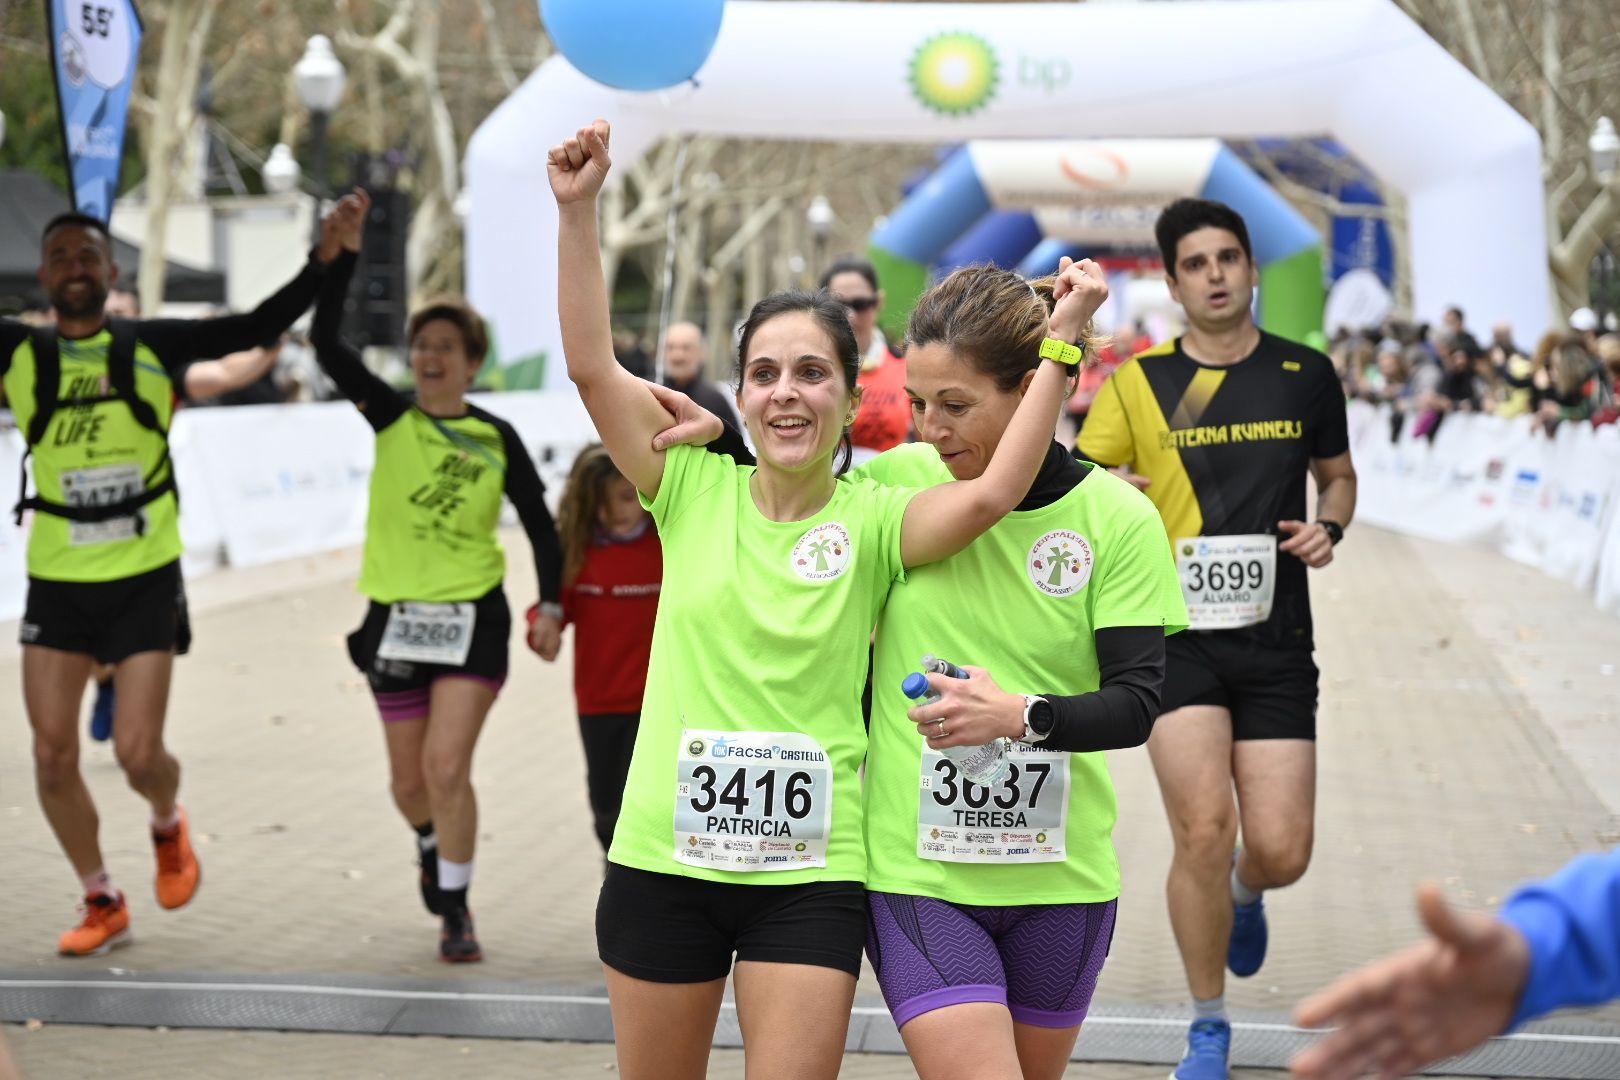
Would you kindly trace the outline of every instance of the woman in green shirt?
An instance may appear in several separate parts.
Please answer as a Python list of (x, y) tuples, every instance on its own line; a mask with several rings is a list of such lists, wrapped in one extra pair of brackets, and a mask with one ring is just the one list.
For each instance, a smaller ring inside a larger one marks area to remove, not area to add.
[[(1157, 510), (1136, 488), (1053, 443), (1019, 506), (958, 555), (913, 571), (890, 593), (876, 632), (872, 720), (864, 790), (870, 914), (867, 951), (915, 1066), (924, 1080), (1056, 1078), (1063, 1074), (1109, 948), (1120, 882), (1111, 836), (1116, 798), (1100, 751), (1142, 745), (1156, 717), (1165, 666), (1165, 635), (1185, 627), (1186, 615), (1175, 567)], [(1050, 287), (991, 267), (971, 267), (952, 274), (923, 295), (908, 322), (906, 384), (919, 443), (893, 448), (856, 470), (859, 477), (920, 488), (983, 475), (1036, 373), (1031, 361), (1046, 331)], [(707, 442), (713, 453), (742, 453), (740, 437), (668, 393), (662, 398), (685, 422), (658, 442)], [(943, 750), (999, 741), (1009, 749), (1006, 773), (990, 786), (968, 785)], [(940, 701), (915, 707), (899, 688), (927, 652), (966, 666), (967, 680), (927, 676)]]
[(311, 335), (320, 365), (375, 431), (376, 445), (359, 590), (370, 600), (363, 624), (348, 639), (350, 658), (367, 677), (384, 723), (394, 802), (417, 835), (422, 901), (441, 921), (440, 960), (456, 964), (483, 959), (468, 904), (479, 813), (470, 773), (476, 741), (508, 673), (510, 614), (504, 591), (505, 557), (496, 535), (503, 499), (510, 499), (533, 549), (543, 615), (535, 627), (540, 640), (554, 643), (560, 627), (560, 545), (534, 462), (512, 425), (474, 405), (465, 398), (489, 347), (483, 318), (457, 297), (436, 300), (413, 312), (408, 323), (409, 358), (417, 391), (407, 397), (370, 372), (339, 332), (369, 199), (359, 191), (344, 198), (334, 213), (345, 250), (324, 281)]
[[(891, 585), (907, 571), (958, 552), (1013, 507), (1035, 474), (1056, 419), (1066, 369), (1044, 364), (983, 477), (923, 492), (839, 478), (833, 460), (854, 413), (859, 356), (844, 308), (828, 296), (780, 293), (757, 304), (741, 332), (738, 403), (760, 453), (756, 469), (687, 446), (655, 452), (651, 440), (671, 422), (650, 388), (614, 362), (600, 261), (595, 200), (608, 170), (608, 125), (600, 121), (551, 150), (547, 170), (559, 207), (559, 309), (568, 369), (618, 469), (634, 483), (656, 520), (670, 566), (656, 622), (643, 717), (597, 915), (598, 940), (613, 1009), (620, 1073), (628, 1077), (702, 1077), (733, 955), (738, 1011), (750, 1072), (777, 1077), (835, 1077), (841, 1061), (864, 931), (866, 869), (857, 774), (866, 746), (859, 705), (869, 634)], [(1077, 339), (1107, 292), (1100, 277), (1077, 272), (1066, 278), (1052, 333)]]

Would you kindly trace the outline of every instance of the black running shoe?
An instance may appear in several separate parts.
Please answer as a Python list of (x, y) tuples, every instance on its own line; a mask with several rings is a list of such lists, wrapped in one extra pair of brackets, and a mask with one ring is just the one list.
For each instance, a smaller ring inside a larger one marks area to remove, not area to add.
[(449, 963), (462, 963), (479, 962), (483, 959), (480, 947), (475, 935), (473, 920), (469, 911), (463, 907), (443, 912), (440, 951), (440, 960)]
[(422, 849), (419, 845), (419, 884), (422, 900), (429, 914), (440, 915), (444, 906), (442, 893), (438, 883), (437, 848)]

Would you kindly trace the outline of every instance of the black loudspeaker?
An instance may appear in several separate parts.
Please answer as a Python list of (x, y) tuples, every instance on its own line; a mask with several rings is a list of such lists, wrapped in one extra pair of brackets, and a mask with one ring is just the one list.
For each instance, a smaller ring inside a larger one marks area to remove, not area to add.
[(405, 325), (408, 314), (408, 287), (406, 252), (411, 203), (409, 194), (390, 187), (367, 187), (372, 204), (364, 226), (362, 245), (346, 305), (345, 336), (354, 344), (391, 347), (405, 345)]

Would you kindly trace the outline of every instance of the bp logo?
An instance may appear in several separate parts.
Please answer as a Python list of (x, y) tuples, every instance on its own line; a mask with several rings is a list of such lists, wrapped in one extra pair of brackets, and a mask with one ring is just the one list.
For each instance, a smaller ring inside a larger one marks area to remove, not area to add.
[(849, 534), (841, 523), (827, 522), (816, 526), (804, 533), (795, 545), (790, 556), (790, 564), (794, 572), (807, 581), (826, 581), (842, 576), (852, 560), (852, 547)]
[(964, 116), (974, 113), (988, 104), (994, 96), (999, 82), (999, 65), (996, 55), (984, 39), (970, 32), (949, 32), (929, 37), (914, 52), (909, 67), (909, 81), (913, 93), (922, 105), (938, 113), (949, 116)]
[(706, 748), (706, 744), (704, 740), (700, 738), (695, 738), (690, 740), (687, 746), (687, 751), (690, 756), (695, 758), (702, 757)]
[(1033, 584), (1042, 592), (1054, 596), (1067, 596), (1076, 593), (1086, 585), (1092, 572), (1093, 554), (1089, 542), (1078, 533), (1068, 530), (1057, 530), (1042, 536), (1028, 553), (1026, 569)]

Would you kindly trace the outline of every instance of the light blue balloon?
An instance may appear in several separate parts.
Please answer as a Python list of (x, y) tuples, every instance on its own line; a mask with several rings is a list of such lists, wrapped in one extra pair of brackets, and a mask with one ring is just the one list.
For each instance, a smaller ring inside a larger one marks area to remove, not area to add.
[(667, 88), (692, 78), (711, 52), (721, 25), (725, 0), (540, 0), (541, 18), (555, 46), (571, 64), (593, 80), (619, 89), (643, 91)]

